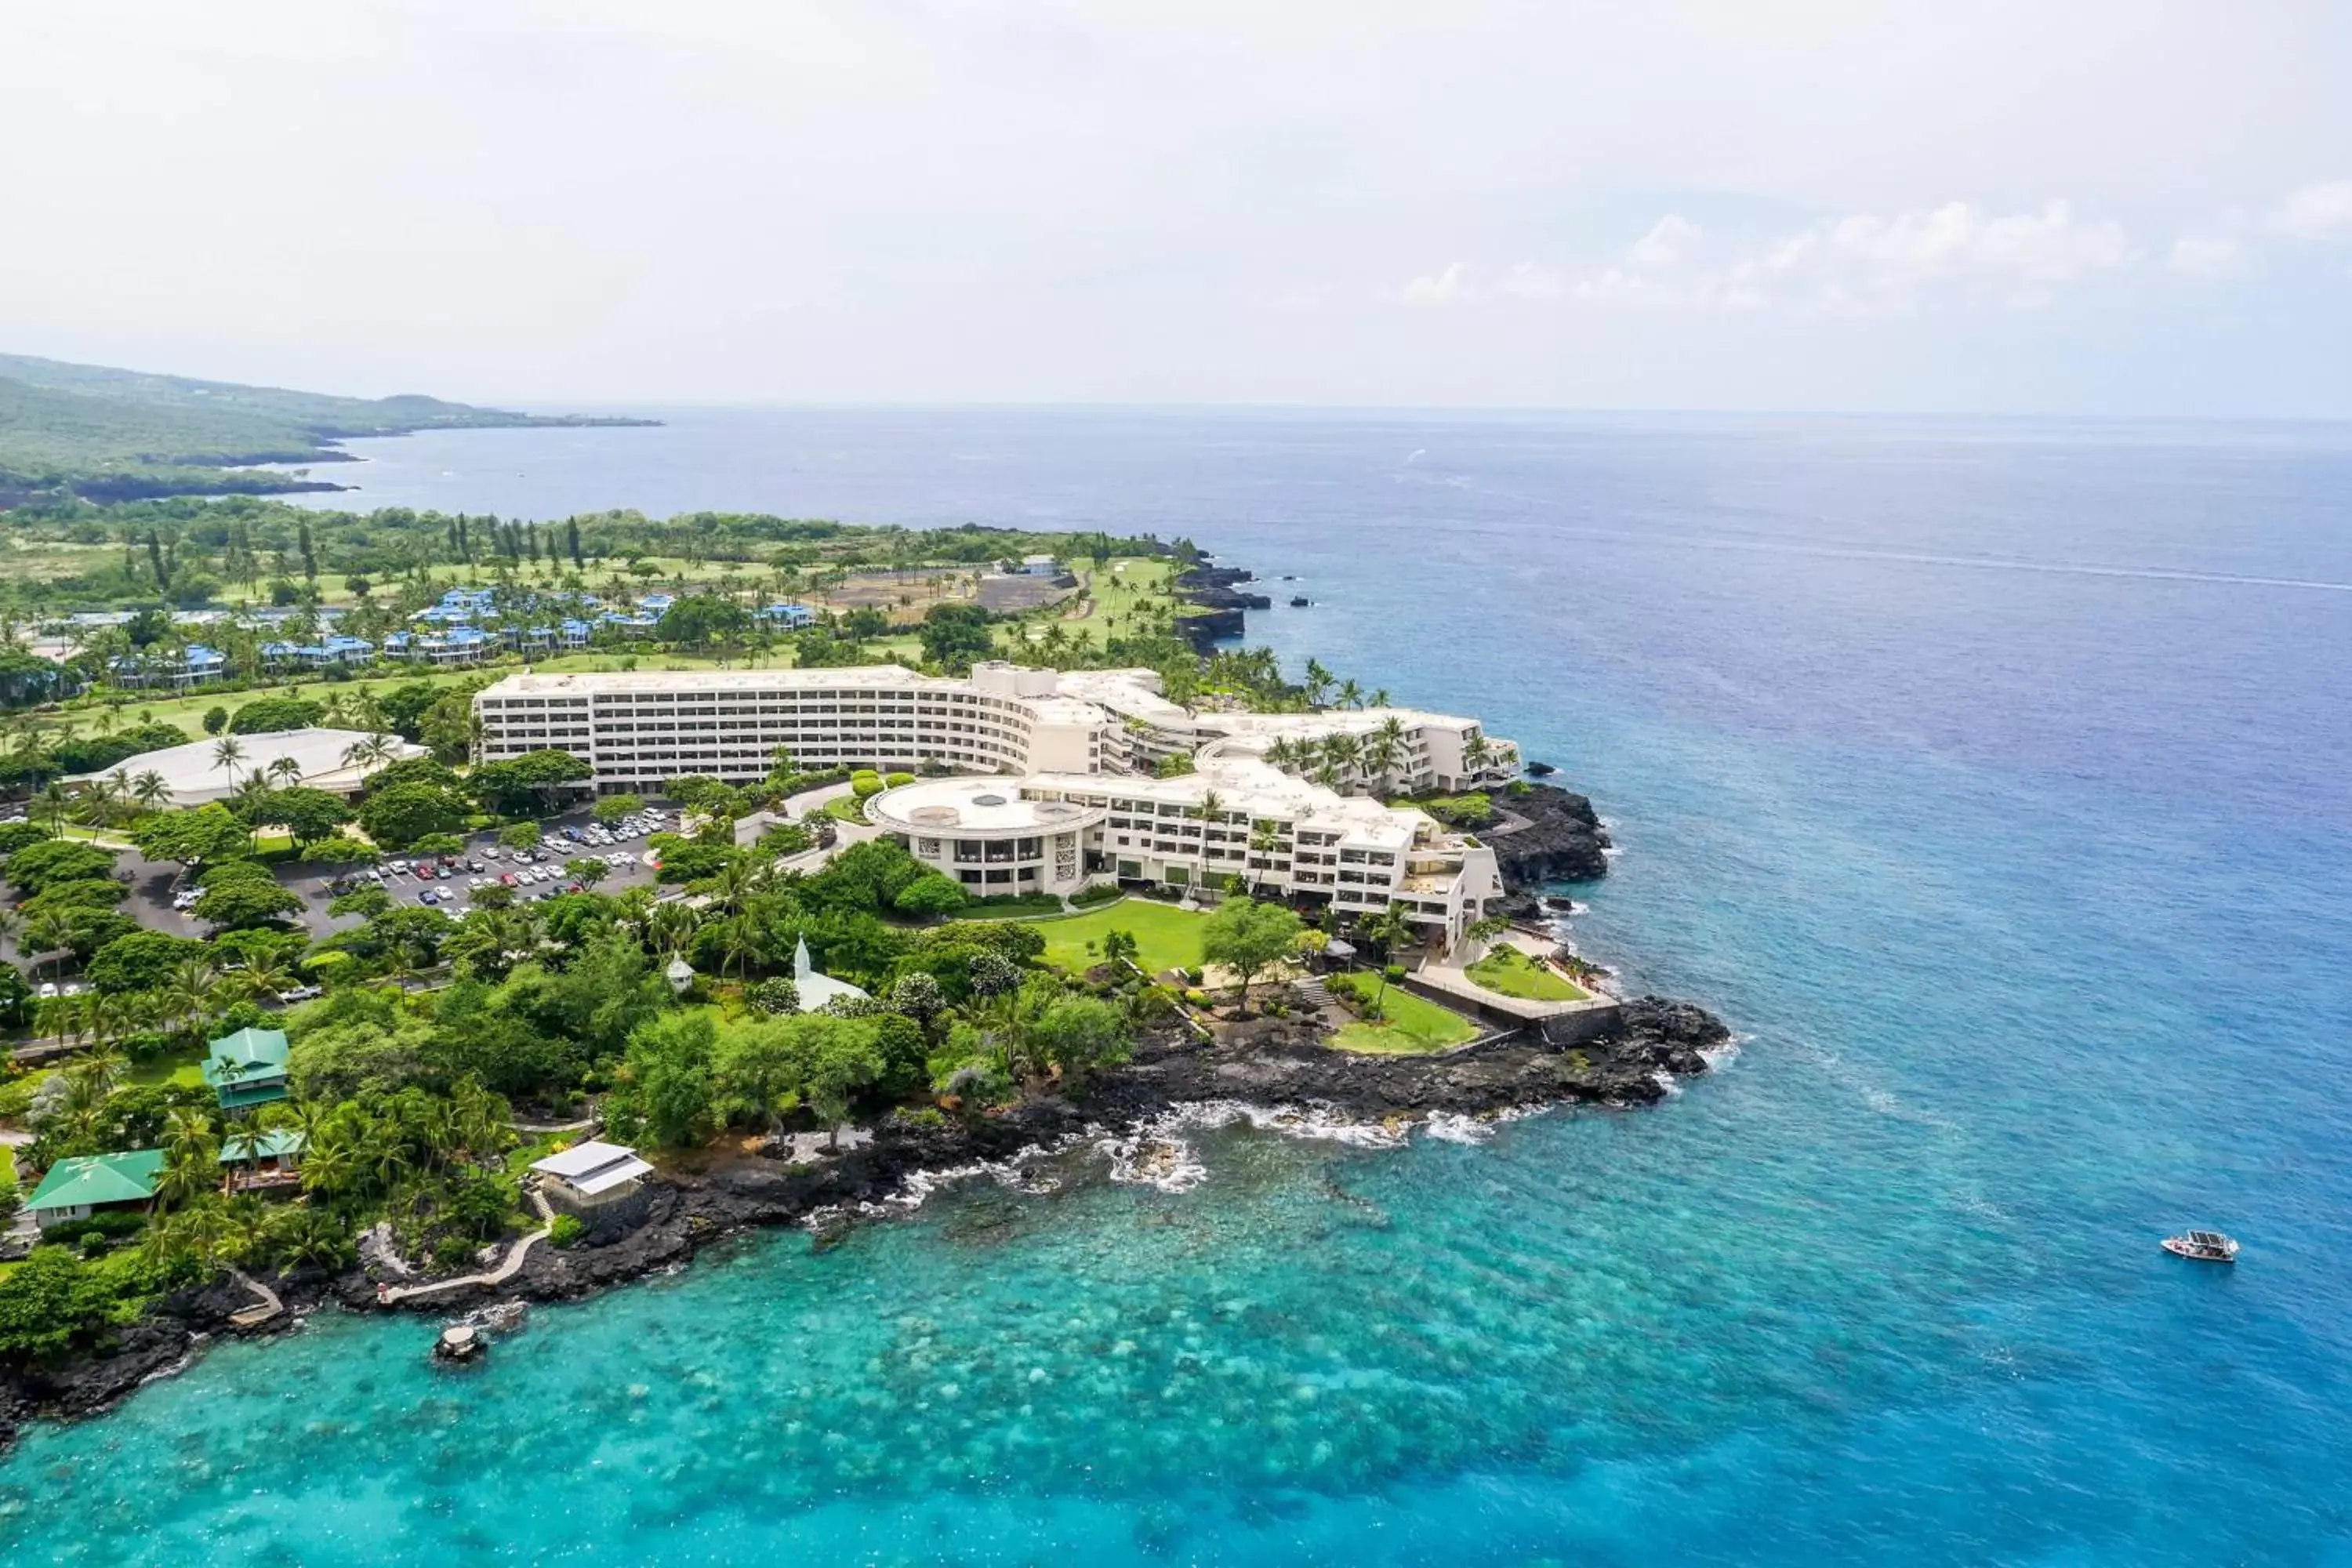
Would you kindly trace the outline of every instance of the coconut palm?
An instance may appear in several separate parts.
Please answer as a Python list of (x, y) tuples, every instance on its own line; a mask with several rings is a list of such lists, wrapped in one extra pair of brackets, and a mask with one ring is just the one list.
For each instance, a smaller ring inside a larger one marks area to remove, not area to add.
[(1392, 714), (1367, 737), (1364, 742), (1361, 763), (1368, 776), (1377, 776), (1386, 784), (1403, 753), (1405, 731), (1401, 721)]
[(1339, 706), (1354, 709), (1363, 707), (1363, 690), (1359, 682), (1352, 677), (1341, 682), (1337, 695)]
[(289, 786), (299, 782), (303, 774), (301, 764), (289, 755), (278, 759), (269, 764), (267, 773), (270, 780), (280, 787)]
[(1359, 766), (1362, 750), (1360, 742), (1355, 735), (1339, 731), (1324, 738), (1321, 748), (1325, 763), (1339, 779), (1351, 779)]
[(1474, 731), (1465, 741), (1461, 749), (1461, 760), (1465, 772), (1475, 777), (1483, 771), (1492, 753), (1491, 748), (1482, 733)]
[(215, 742), (212, 752), (214, 769), (234, 775), (236, 767), (246, 759), (247, 753), (244, 744), (237, 737), (232, 735), (223, 737)]
[(163, 810), (172, 802), (173, 793), (165, 778), (160, 772), (150, 770), (142, 773), (132, 781), (131, 794), (142, 807), (151, 810)]

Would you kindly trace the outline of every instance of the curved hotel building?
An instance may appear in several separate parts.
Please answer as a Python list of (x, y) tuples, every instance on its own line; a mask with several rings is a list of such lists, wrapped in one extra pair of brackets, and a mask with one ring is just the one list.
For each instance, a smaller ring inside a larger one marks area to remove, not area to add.
[[(1388, 795), (1502, 784), (1518, 771), (1515, 748), (1480, 735), (1477, 721), (1411, 710), (1329, 710), (1294, 714), (1193, 713), (1164, 699), (1151, 670), (1057, 672), (986, 662), (966, 678), (927, 677), (901, 667), (510, 676), (475, 698), (485, 762), (548, 748), (570, 751), (590, 763), (598, 790), (653, 793), (667, 778), (702, 773), (741, 784), (766, 776), (781, 746), (803, 767), (866, 765), (940, 775), (886, 792), (868, 802), (868, 817), (975, 894), (1066, 893), (1104, 879), (1215, 888), (1236, 876), (1248, 885), (1328, 900), (1341, 914), (1362, 917), (1394, 906), (1449, 947), (1503, 890), (1492, 851), (1417, 810), (1302, 779), (1264, 760), (1272, 743), (1388, 731), (1391, 755), (1382, 772), (1345, 782)], [(1195, 759), (1192, 773), (1160, 779), (1154, 764), (1180, 752)]]

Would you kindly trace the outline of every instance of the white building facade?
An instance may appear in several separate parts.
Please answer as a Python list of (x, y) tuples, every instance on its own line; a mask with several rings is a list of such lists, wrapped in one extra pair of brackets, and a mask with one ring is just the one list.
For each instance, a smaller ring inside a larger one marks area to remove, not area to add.
[[(1327, 899), (1344, 915), (1362, 917), (1393, 907), (1450, 946), (1503, 890), (1493, 851), (1409, 806), (1388, 806), (1375, 795), (1500, 784), (1517, 770), (1514, 747), (1480, 738), (1486, 757), (1465, 758), (1478, 721), (1401, 708), (1285, 714), (1192, 713), (1163, 698), (1151, 671), (1057, 672), (985, 662), (963, 678), (928, 677), (902, 667), (510, 676), (476, 696), (484, 762), (508, 760), (544, 747), (567, 751), (590, 763), (598, 791), (647, 793), (669, 778), (696, 773), (744, 784), (767, 776), (780, 747), (802, 768), (864, 766), (938, 775), (885, 792), (867, 803), (868, 816), (923, 861), (981, 897), (1012, 893), (1066, 894), (1106, 879), (1221, 890), (1232, 877), (1255, 888)], [(1333, 733), (1360, 737), (1386, 729), (1385, 768), (1334, 770), (1284, 755)], [(1164, 757), (1192, 756), (1195, 771), (1163, 780), (1151, 772)]]

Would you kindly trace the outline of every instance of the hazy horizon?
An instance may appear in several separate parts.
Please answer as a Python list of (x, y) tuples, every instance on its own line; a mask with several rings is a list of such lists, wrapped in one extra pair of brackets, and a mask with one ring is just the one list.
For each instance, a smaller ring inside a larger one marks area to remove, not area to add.
[(138, 0), (0, 16), (16, 120), (8, 244), (0, 247), (0, 351), (310, 390), (552, 407), (1054, 406), (2344, 419), (2352, 399), (2352, 11), (2303, 0), (2247, 11), (2095, 0), (2058, 12), (2014, 0), (1977, 6), (1681, 4), (1641, 10), (1487, 0), (1150, 7), (1074, 3), (673, 5), (236, 0), (198, 11)]

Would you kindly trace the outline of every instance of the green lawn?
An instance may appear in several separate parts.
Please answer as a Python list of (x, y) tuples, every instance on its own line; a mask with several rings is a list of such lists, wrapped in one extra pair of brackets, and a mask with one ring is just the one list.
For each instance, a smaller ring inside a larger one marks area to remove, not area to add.
[(1117, 904), (1077, 916), (1035, 922), (1047, 942), (1044, 956), (1048, 963), (1071, 973), (1082, 973), (1100, 962), (1101, 939), (1111, 931), (1124, 931), (1137, 939), (1140, 966), (1154, 976), (1171, 968), (1192, 968), (1202, 964), (1201, 930), (1206, 915), (1132, 897)]
[(1360, 1019), (1342, 1027), (1330, 1042), (1336, 1048), (1372, 1054), (1428, 1054), (1469, 1042), (1480, 1034), (1480, 1028), (1458, 1014), (1391, 984), (1381, 1000), (1387, 1017), (1378, 1024)]
[(204, 1082), (202, 1072), (204, 1052), (200, 1047), (197, 1051), (173, 1056), (168, 1056), (133, 1065), (128, 1076), (132, 1085), (201, 1088)]
[(1102, 572), (1095, 572), (1090, 562), (1073, 563), (1095, 604), (1089, 618), (1107, 621), (1114, 615), (1126, 615), (1141, 603), (1164, 596), (1175, 569), (1171, 561), (1145, 558), (1117, 558), (1108, 563)]
[(1514, 946), (1501, 945), (1467, 968), (1466, 973), (1479, 985), (1501, 994), (1519, 999), (1543, 1001), (1580, 1001), (1590, 999), (1591, 994)]

